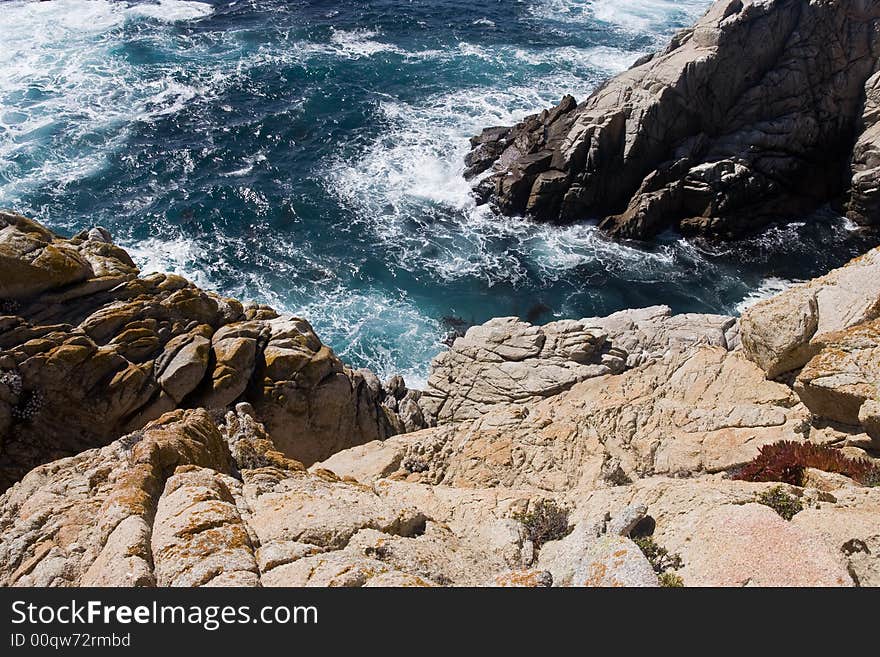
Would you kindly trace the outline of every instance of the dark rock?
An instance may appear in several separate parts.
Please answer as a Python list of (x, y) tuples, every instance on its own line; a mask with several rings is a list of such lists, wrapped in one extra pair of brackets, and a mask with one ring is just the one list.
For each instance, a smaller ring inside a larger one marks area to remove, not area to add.
[(880, 49), (880, 0), (853, 2), (841, 0), (718, 0), (696, 26), (678, 33), (664, 52), (639, 60), (632, 68), (604, 84), (578, 107), (573, 97), (508, 129), (493, 128), (476, 138), (473, 159), (483, 171), (496, 151), (491, 173), (474, 190), (478, 201), (492, 203), (506, 214), (528, 214), (539, 220), (567, 222), (599, 217), (603, 229), (620, 238), (647, 239), (672, 226), (688, 233), (728, 239), (753, 231), (773, 221), (798, 217), (843, 196), (851, 218), (864, 225), (880, 222), (880, 139), (877, 66)]

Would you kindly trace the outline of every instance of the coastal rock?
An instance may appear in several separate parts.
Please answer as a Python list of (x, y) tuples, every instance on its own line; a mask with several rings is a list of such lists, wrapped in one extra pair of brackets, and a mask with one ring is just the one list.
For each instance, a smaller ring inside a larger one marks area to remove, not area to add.
[(391, 393), (366, 385), (364, 375), (345, 366), (302, 319), (280, 316), (265, 307), (244, 307), (238, 302), (201, 290), (180, 276), (156, 274), (141, 277), (126, 252), (112, 243), (105, 229), (92, 229), (69, 239), (60, 238), (35, 222), (8, 212), (0, 215), (0, 265), (3, 269), (0, 317), (0, 491), (7, 487), (36, 465), (108, 443), (178, 407), (224, 408), (238, 401), (249, 401), (285, 455), (311, 464), (347, 447), (387, 437), (406, 428), (421, 428), (425, 422), (401, 380), (396, 389), (406, 400), (401, 405), (403, 419), (383, 402)]
[[(810, 430), (810, 413), (788, 386), (766, 380), (763, 372), (740, 353), (698, 342), (687, 348), (668, 348), (665, 355), (617, 375), (606, 374), (580, 382), (567, 391), (539, 401), (517, 404), (496, 403), (474, 420), (440, 424), (437, 428), (403, 435), (383, 444), (383, 456), (365, 457), (364, 462), (375, 460), (386, 472), (391, 459), (386, 450), (393, 449), (401, 465), (395, 476), (436, 485), (485, 487), (490, 486), (523, 487), (556, 491), (614, 485), (658, 472), (672, 475), (722, 471), (756, 457), (759, 447), (783, 440), (804, 441)], [(615, 461), (617, 476), (610, 476), (606, 463)], [(362, 469), (357, 476), (368, 476)]]
[(251, 460), (271, 439), (242, 405), (222, 419), (203, 410), (175, 411), (110, 445), (38, 467), (0, 496), (0, 586), (147, 586), (162, 585), (237, 586), (407, 586), (468, 585), (537, 586), (558, 585), (656, 585), (658, 576), (626, 532), (648, 528), (657, 543), (683, 558), (679, 573), (687, 585), (758, 584), (851, 585), (854, 580), (866, 585), (876, 581), (878, 489), (849, 487), (818, 500), (788, 523), (769, 508), (750, 503), (773, 485), (730, 481), (715, 475), (695, 475), (692, 479), (647, 478), (625, 486), (568, 489), (559, 502), (571, 510), (572, 534), (542, 545), (537, 563), (514, 514), (545, 495), (527, 489), (433, 486), (386, 478), (365, 486), (316, 468), (311, 474), (273, 449), (263, 450), (265, 460)]
[(672, 351), (681, 351), (700, 344), (729, 348), (728, 337), (733, 335), (734, 319), (724, 316), (690, 314), (674, 315), (666, 305), (618, 312), (606, 317), (557, 321), (538, 327), (512, 318), (499, 318), (469, 329), (464, 337), (456, 339), (449, 351), (441, 353), (432, 363), (427, 388), (418, 401), (429, 424), (441, 424), (477, 419), (494, 406), (506, 403), (524, 404), (559, 394), (582, 381), (611, 374), (648, 362)]
[[(473, 140), (467, 175), (482, 173), (476, 184), (476, 197), (490, 201), (506, 214), (528, 214), (540, 220), (563, 222), (598, 217), (604, 229), (617, 237), (647, 239), (672, 226), (687, 233), (726, 238), (752, 231), (776, 219), (800, 216), (843, 194), (850, 183), (843, 172), (852, 159), (851, 215), (864, 224), (876, 222), (875, 96), (878, 43), (875, 23), (880, 17), (880, 3), (871, 0), (856, 3), (833, 0), (718, 0), (694, 27), (678, 33), (665, 50), (639, 61), (636, 65), (605, 83), (580, 105), (568, 96), (558, 105), (509, 128), (492, 127)], [(852, 152), (859, 130), (862, 136)]]
[(493, 583), (495, 586), (509, 588), (544, 588), (552, 586), (553, 580), (552, 575), (549, 571), (535, 570), (527, 571), (514, 571), (496, 576)]
[(691, 518), (693, 525), (679, 528), (678, 533), (688, 535), (681, 549), (681, 556), (688, 565), (683, 575), (688, 586), (852, 586), (853, 582), (840, 556), (830, 549), (821, 538), (801, 530), (799, 526), (784, 520), (769, 507), (751, 503), (743, 505), (722, 506)]
[(168, 479), (157, 506), (151, 539), (151, 549), (157, 586), (256, 586), (259, 582), (259, 571), (254, 553), (254, 548), (232, 492), (242, 484), (231, 477), (207, 469), (190, 466), (177, 468), (174, 475)]
[[(640, 480), (631, 485), (573, 493), (577, 500), (571, 521), (589, 527), (635, 503), (644, 504), (649, 513), (636, 531), (647, 531), (656, 544), (682, 560), (676, 572), (687, 586), (790, 586), (794, 582), (806, 586), (852, 586), (860, 573), (866, 586), (873, 581), (879, 561), (874, 545), (877, 539), (877, 525), (870, 520), (880, 495), (878, 488), (850, 488), (808, 503), (806, 490), (791, 487), (792, 494), (802, 496), (806, 508), (786, 522), (770, 508), (753, 502), (776, 484), (757, 484), (726, 480), (716, 475), (689, 479), (652, 478)], [(542, 554), (551, 549), (553, 542), (542, 547)]]
[[(858, 427), (865, 419), (865, 429), (874, 429), (874, 404), (880, 401), (880, 320), (874, 320), (837, 332), (827, 333), (815, 341), (819, 351), (802, 369), (795, 380), (794, 387), (800, 398), (816, 417)], [(872, 402), (862, 414), (861, 409), (868, 401)]]
[[(0, 497), (0, 586), (294, 586), (298, 585), (395, 586), (484, 583), (488, 573), (502, 574), (514, 566), (472, 531), (456, 534), (444, 523), (434, 523), (416, 505), (426, 500), (422, 487), (377, 491), (323, 472), (307, 473), (298, 462), (286, 462), (278, 450), (265, 450), (262, 462), (251, 459), (269, 437), (260, 426), (247, 423), (246, 406), (228, 414), (223, 425), (205, 410), (176, 411), (107, 446), (38, 467)], [(428, 503), (428, 507), (450, 519), (449, 506)], [(486, 521), (492, 516), (495, 503), (487, 503), (483, 512)]]
[(853, 149), (850, 166), (851, 172), (851, 184), (846, 208), (847, 216), (860, 225), (872, 226), (880, 223), (880, 70), (871, 76), (865, 86), (865, 100), (860, 123), (857, 128), (859, 136)]
[(814, 291), (807, 287), (798, 287), (767, 302), (758, 302), (764, 306), (747, 310), (740, 319), (741, 339), (745, 353), (766, 372), (768, 378), (775, 378), (784, 373), (802, 366), (810, 357), (814, 350), (810, 342), (818, 327), (819, 310)]
[(552, 573), (554, 586), (617, 587), (654, 587), (659, 585), (658, 578), (651, 565), (634, 542), (628, 538), (613, 534), (594, 536), (588, 531), (580, 532), (576, 532), (561, 540), (543, 547), (538, 565)]
[(835, 491), (836, 504), (808, 508), (794, 516), (791, 522), (793, 526), (814, 536), (820, 537), (832, 552), (845, 561), (848, 572), (856, 584), (863, 587), (880, 587), (880, 530), (877, 519), (880, 508), (880, 488), (867, 489), (860, 487)]
[(326, 470), (334, 473), (341, 478), (350, 478), (367, 483), (374, 479), (383, 478), (395, 472), (400, 468), (404, 453), (406, 448), (393, 437), (383, 441), (375, 441), (339, 452), (324, 461), (316, 463), (310, 467), (310, 471)]
[(741, 339), (744, 353), (764, 370), (770, 378), (801, 368), (817, 353), (825, 336), (876, 319), (880, 314), (880, 248), (876, 248), (845, 265), (807, 283), (795, 286), (769, 299), (761, 301), (744, 312), (740, 321)]
[(451, 349), (440, 354), (433, 362), (427, 389), (419, 401), (426, 416), (436, 422), (458, 421), (477, 418), (491, 406), (504, 402), (527, 402), (556, 394), (585, 379), (621, 370), (623, 366), (622, 354), (603, 349), (607, 337), (605, 333), (585, 326), (582, 322), (564, 321), (536, 327), (513, 318), (499, 318), (469, 329), (464, 337), (456, 339)]
[[(0, 299), (17, 301), (48, 291), (67, 287), (66, 294), (75, 294), (84, 289), (109, 286), (136, 275), (136, 268), (126, 253), (103, 238), (102, 228), (70, 240), (62, 240), (37, 223), (22, 216), (7, 212), (0, 212)], [(90, 285), (77, 288), (77, 284), (82, 284), (90, 278)]]

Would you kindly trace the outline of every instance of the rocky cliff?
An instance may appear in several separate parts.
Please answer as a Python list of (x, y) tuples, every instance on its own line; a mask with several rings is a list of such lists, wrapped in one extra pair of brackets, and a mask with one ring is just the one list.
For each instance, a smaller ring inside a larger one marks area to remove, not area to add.
[(0, 250), (3, 296), (0, 404), (6, 482), (18, 481), (0, 497), (0, 584), (47, 586), (282, 586), (435, 586), (880, 585), (880, 370), (877, 350), (880, 315), (880, 249), (838, 270), (756, 305), (741, 317), (674, 315), (664, 306), (536, 326), (505, 317), (471, 329), (435, 360), (422, 395), (343, 366), (302, 321), (209, 294), (174, 276), (139, 277), (129, 258), (99, 228), (65, 241), (23, 217), (3, 215)]
[(112, 242), (107, 231), (97, 228), (63, 240), (35, 222), (14, 214), (0, 213), (0, 489), (4, 489), (38, 464), (105, 444), (177, 408), (221, 409), (239, 401), (249, 401), (279, 447), (308, 465), (341, 449), (422, 426), (418, 408), (400, 379), (387, 391), (371, 372), (350, 370), (319, 339), (305, 320), (281, 316), (266, 306), (250, 306), (201, 290), (179, 276), (157, 274), (141, 278), (129, 256)]
[(602, 227), (616, 237), (645, 239), (673, 226), (684, 233), (727, 238), (750, 232), (772, 221), (801, 216), (830, 201), (838, 203), (860, 225), (880, 223), (880, 161), (877, 156), (878, 74), (880, 2), (869, 0), (719, 0), (695, 26), (676, 35), (665, 50), (642, 60), (629, 70), (608, 81), (580, 105), (569, 95), (557, 106), (511, 127), (492, 127), (473, 139), (466, 176), (476, 178), (477, 196), (509, 214), (527, 214), (539, 220), (561, 222), (599, 218)]

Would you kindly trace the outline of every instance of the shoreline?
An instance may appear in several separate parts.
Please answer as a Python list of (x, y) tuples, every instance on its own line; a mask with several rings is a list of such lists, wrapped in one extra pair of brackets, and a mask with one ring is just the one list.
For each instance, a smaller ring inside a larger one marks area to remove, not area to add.
[[(709, 241), (764, 230), (761, 237), (729, 247), (727, 260), (793, 254), (791, 263), (773, 261), (772, 271), (807, 271), (818, 274), (755, 302), (738, 315), (672, 311), (672, 294), (647, 271), (640, 289), (617, 297), (608, 277), (577, 281), (583, 294), (598, 288), (613, 300), (650, 300), (611, 314), (538, 323), (554, 311), (536, 294), (527, 321), (504, 315), (475, 325), (447, 317), (457, 334), (432, 361), (424, 390), (347, 363), (304, 318), (212, 292), (173, 272), (142, 273), (105, 227), (91, 226), (65, 238), (20, 213), (0, 211), (0, 586), (46, 587), (609, 587), (880, 587), (880, 247), (859, 233), (837, 241), (818, 219), (791, 230), (765, 227), (785, 207), (790, 215), (836, 201), (859, 227), (880, 225), (880, 59), (880, 41), (871, 26), (880, 20), (880, 2), (718, 0), (695, 27), (678, 33), (668, 48), (607, 82), (582, 104), (567, 95), (559, 105), (512, 127), (489, 128), (473, 139), (467, 163), (481, 198), (506, 212), (562, 223), (601, 210), (605, 235), (589, 233), (596, 241), (652, 238), (671, 229)], [(685, 272), (678, 298), (694, 295), (688, 275), (711, 260), (676, 263), (683, 241), (666, 251), (672, 272)], [(842, 177), (813, 166), (834, 140), (846, 145), (830, 154)], [(840, 248), (871, 247), (849, 260)], [(822, 48), (836, 34), (841, 49)]]

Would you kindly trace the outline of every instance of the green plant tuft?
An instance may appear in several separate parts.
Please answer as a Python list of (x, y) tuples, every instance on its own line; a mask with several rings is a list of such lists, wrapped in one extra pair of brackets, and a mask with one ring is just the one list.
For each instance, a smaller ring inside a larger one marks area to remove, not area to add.
[(572, 531), (573, 527), (569, 527), (569, 510), (564, 507), (560, 507), (555, 501), (544, 499), (534, 504), (529, 511), (515, 513), (512, 517), (525, 527), (528, 539), (533, 542), (535, 550), (539, 550), (541, 546), (550, 541), (562, 539)]
[(673, 570), (681, 568), (683, 564), (681, 557), (678, 553), (670, 554), (667, 549), (657, 544), (652, 536), (639, 536), (632, 539), (640, 549), (649, 562), (656, 573), (661, 576), (661, 585), (663, 575), (669, 575), (672, 577), (679, 577), (671, 573), (667, 573), (668, 570)]
[(758, 495), (757, 503), (765, 505), (773, 509), (779, 515), (786, 520), (790, 521), (796, 514), (803, 510), (803, 506), (798, 498), (787, 493), (782, 486), (776, 486)]
[(675, 573), (671, 572), (664, 572), (659, 575), (659, 579), (661, 587), (675, 588), (684, 587), (683, 579)]

